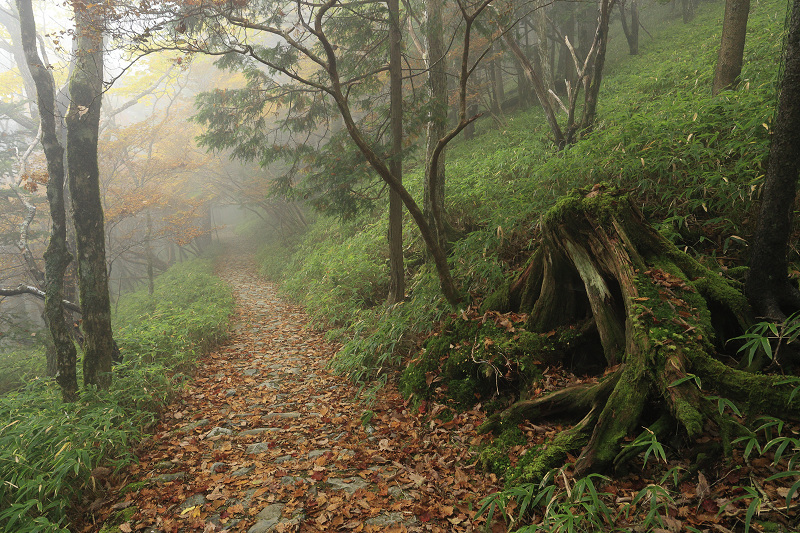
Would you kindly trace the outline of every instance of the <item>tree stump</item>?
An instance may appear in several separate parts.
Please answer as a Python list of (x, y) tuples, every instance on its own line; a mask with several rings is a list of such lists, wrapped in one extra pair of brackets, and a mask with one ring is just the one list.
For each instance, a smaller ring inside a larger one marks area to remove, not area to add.
[(678, 423), (687, 439), (698, 437), (708, 422), (716, 423), (728, 445), (733, 420), (719, 413), (716, 402), (703, 396), (710, 390), (743, 406), (750, 412), (769, 412), (793, 417), (800, 413), (800, 395), (791, 398), (792, 389), (778, 376), (759, 375), (726, 365), (716, 357), (728, 336), (743, 333), (754, 321), (744, 294), (720, 273), (711, 270), (678, 249), (647, 223), (629, 195), (596, 184), (592, 189), (577, 190), (561, 200), (544, 216), (540, 243), (520, 277), (508, 287), (507, 301), (516, 311), (529, 313), (528, 330), (542, 332), (570, 324), (592, 324), (600, 338), (606, 373), (597, 383), (579, 385), (516, 403), (488, 420), (481, 431), (496, 431), (509, 424), (555, 416), (580, 420), (544, 449), (524, 477), (531, 482), (545, 474), (550, 468), (561, 465), (568, 452), (579, 456), (574, 467), (578, 475), (602, 471), (627, 454), (621, 455), (623, 439), (639, 432), (646, 421), (656, 420), (652, 406), (661, 406), (664, 415)]

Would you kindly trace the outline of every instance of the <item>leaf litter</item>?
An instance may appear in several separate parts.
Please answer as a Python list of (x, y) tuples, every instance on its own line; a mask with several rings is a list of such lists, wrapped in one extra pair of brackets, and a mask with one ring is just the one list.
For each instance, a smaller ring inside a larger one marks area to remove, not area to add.
[(488, 438), (475, 433), (485, 416), (479, 409), (460, 413), (447, 422), (430, 415), (443, 409), (439, 404), (413, 410), (391, 383), (382, 388), (370, 406), (358, 400), (358, 388), (326, 367), (336, 350), (321, 333), (307, 329), (304, 311), (278, 298), (275, 287), (256, 276), (252, 264), (232, 262), (220, 273), (236, 290), (237, 312), (230, 341), (201, 360), (195, 375), (178, 398), (168, 407), (153, 436), (140, 444), (137, 451), (138, 462), (113, 476), (115, 487), (80, 531), (95, 531), (116, 512), (136, 510), (113, 530), (174, 533), (193, 531), (211, 532), (324, 531), (469, 532), (483, 529), (483, 518), (473, 519), (481, 498), (501, 488), (497, 477), (478, 470), (473, 446)]
[[(110, 476), (105, 470), (97, 474), (113, 490), (91, 505), (80, 532), (98, 531), (107, 519), (116, 524), (106, 531), (161, 533), (204, 532), (430, 532), (507, 531), (507, 524), (498, 516), (487, 526), (485, 516), (474, 517), (483, 497), (502, 489), (502, 480), (477, 468), (477, 447), (493, 438), (474, 431), (486, 418), (479, 406), (445, 421), (436, 417), (446, 406), (429, 400), (413, 410), (391, 383), (379, 390), (370, 406), (358, 400), (359, 388), (326, 368), (337, 347), (325, 341), (323, 334), (306, 328), (308, 319), (301, 309), (279, 299), (274, 286), (255, 275), (253, 265), (241, 260), (227, 264), (221, 274), (235, 288), (238, 306), (230, 341), (201, 360), (195, 376), (168, 410), (152, 436), (137, 448), (138, 463)], [(798, 504), (785, 505), (791, 476), (779, 485), (765, 480), (786, 468), (786, 458), (774, 465), (767, 456), (746, 460), (738, 449), (726, 464), (707, 464), (693, 474), (691, 462), (674, 449), (667, 464), (635, 460), (630, 470), (598, 488), (620, 520), (615, 526), (637, 531), (652, 502), (635, 503), (636, 494), (654, 484), (668, 485), (671, 495), (661, 502), (660, 532), (740, 530), (751, 502), (741, 485), (755, 485), (762, 500), (757, 513), (791, 532), (798, 523)], [(512, 466), (532, 447), (545, 443), (567, 427), (526, 421), (519, 426), (529, 443), (507, 450)], [(586, 380), (559, 368), (547, 367), (535, 395)], [(469, 320), (493, 320), (498, 328), (510, 329), (519, 317), (482, 315), (469, 308), (462, 318)], [(566, 465), (556, 483), (558, 491), (569, 491), (572, 470)], [(663, 472), (673, 467), (682, 472), (677, 488), (663, 482)], [(698, 450), (720, 440), (715, 431), (708, 431), (694, 443)], [(121, 524), (112, 517), (134, 509)], [(433, 373), (425, 378), (429, 385), (442, 379)], [(535, 524), (542, 519), (537, 510), (528, 519)], [(667, 290), (675, 282), (659, 278)], [(790, 433), (800, 434), (800, 427), (792, 423)], [(762, 531), (760, 524), (752, 523), (751, 531)], [(512, 500), (506, 510), (513, 511), (516, 505)]]

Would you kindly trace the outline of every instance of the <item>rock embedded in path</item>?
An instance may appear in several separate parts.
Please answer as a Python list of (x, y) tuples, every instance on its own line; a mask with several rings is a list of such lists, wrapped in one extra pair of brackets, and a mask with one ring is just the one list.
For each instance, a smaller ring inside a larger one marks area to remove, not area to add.
[(313, 450), (309, 452), (307, 456), (309, 460), (311, 460), (332, 451), (331, 449), (322, 449), (318, 450)]
[(299, 418), (303, 415), (301, 413), (294, 411), (290, 412), (274, 412), (269, 414), (264, 418), (273, 418), (273, 417), (285, 419), (294, 419)]
[(178, 514), (179, 514), (192, 507), (204, 505), (207, 501), (204, 494), (200, 493), (192, 495), (188, 498), (182, 503), (180, 505)]
[(401, 523), (407, 526), (412, 525), (415, 521), (412, 516), (408, 521), (402, 512), (388, 512), (365, 520), (365, 525), (369, 525), (385, 527), (395, 524)]
[(286, 504), (277, 504), (271, 504), (260, 511), (256, 517), (257, 521), (248, 531), (248, 533), (266, 533), (273, 530), (277, 524), (282, 520), (282, 511)]
[(205, 438), (211, 438), (226, 435), (230, 435), (234, 433), (231, 429), (220, 427), (218, 426), (209, 431), (205, 436)]
[(234, 471), (231, 475), (234, 476), (238, 477), (246, 475), (255, 470), (255, 466), (248, 466), (246, 467), (242, 467)]
[(185, 432), (189, 432), (195, 429), (209, 424), (210, 421), (207, 419), (200, 419), (185, 425), (178, 431)]
[(215, 473), (220, 473), (226, 471), (229, 467), (225, 463), (221, 462), (216, 462), (212, 464), (210, 468), (210, 472)]
[(259, 435), (263, 433), (274, 432), (279, 432), (283, 431), (282, 428), (270, 427), (263, 427), (261, 428), (256, 428), (242, 431), (240, 434), (242, 436), (248, 436)]
[(260, 442), (260, 443), (256, 443), (248, 445), (245, 451), (246, 454), (251, 455), (266, 453), (270, 450), (270, 442)]
[(174, 473), (170, 473), (158, 475), (153, 478), (156, 482), (161, 483), (171, 482), (185, 478), (187, 472), (176, 472)]
[(368, 482), (360, 478), (350, 478), (346, 479), (328, 478), (325, 483), (331, 486), (335, 490), (342, 490), (346, 492), (350, 495), (354, 494), (358, 490), (362, 488), (366, 488), (370, 485)]

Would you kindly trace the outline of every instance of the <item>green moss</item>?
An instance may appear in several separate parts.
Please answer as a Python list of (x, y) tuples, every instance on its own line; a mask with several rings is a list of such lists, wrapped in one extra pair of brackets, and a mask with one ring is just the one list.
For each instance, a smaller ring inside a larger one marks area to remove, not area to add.
[[(741, 283), (727, 279), (718, 273), (704, 266), (689, 256), (673, 248), (670, 252), (670, 257), (690, 280), (690, 285), (694, 286), (699, 293), (706, 298), (723, 304), (736, 314), (737, 318), (741, 321), (750, 316), (751, 312), (749, 305), (742, 292)], [(745, 330), (750, 324), (742, 323)]]
[(743, 285), (749, 271), (749, 266), (735, 266), (737, 267), (727, 268), (726, 274), (731, 280), (740, 285)]
[(113, 514), (103, 525), (99, 533), (117, 533), (120, 531), (119, 526), (124, 523), (130, 520), (139, 508), (134, 506), (130, 506)]
[(495, 474), (500, 477), (504, 476), (506, 472), (511, 465), (510, 459), (507, 452), (497, 447), (489, 446), (480, 452), (478, 459), (480, 467), (484, 470)]
[(486, 298), (480, 307), (480, 312), (485, 313), (492, 310), (500, 312), (506, 312), (511, 311), (511, 307), (509, 294), (510, 290), (510, 283), (505, 283)]
[(705, 420), (704, 416), (698, 411), (696, 407), (682, 398), (674, 398), (672, 402), (675, 410), (676, 417), (687, 431), (689, 438), (694, 438), (698, 436), (702, 433)]
[(553, 342), (545, 336), (495, 325), (493, 320), (479, 321), (466, 321), (459, 317), (453, 317), (445, 323), (443, 331), (429, 339), (421, 355), (409, 363), (400, 379), (400, 389), (403, 396), (425, 399), (430, 397), (437, 388), (441, 388), (458, 408), (468, 408), (480, 401), (487, 401), (499, 392), (508, 391), (513, 394), (525, 389), (541, 375), (537, 365), (543, 356), (554, 351)]
[(493, 473), (501, 477), (505, 476), (507, 471), (511, 465), (509, 454), (509, 449), (515, 446), (525, 445), (528, 442), (525, 436), (518, 426), (509, 426), (498, 436), (490, 443), (484, 446), (480, 451), (478, 460), (481, 467), (485, 470)]
[(568, 454), (575, 453), (586, 445), (589, 440), (588, 432), (575, 428), (561, 432), (549, 443), (544, 446), (535, 447), (529, 450), (523, 455), (515, 466), (507, 471), (506, 480), (506, 487), (514, 486), (525, 483), (539, 483), (550, 470), (566, 463)]
[(599, 187), (602, 193), (587, 197), (594, 187), (577, 188), (572, 190), (565, 196), (559, 199), (553, 207), (544, 214), (543, 221), (543, 227), (551, 226), (580, 218), (577, 214), (582, 213), (590, 214), (601, 223), (605, 222), (618, 213), (621, 206), (628, 206), (628, 195), (620, 193), (614, 188), (605, 183), (600, 183)]
[(147, 481), (139, 481), (137, 482), (133, 482), (126, 485), (119, 491), (119, 495), (124, 495), (133, 492), (137, 492), (146, 487), (148, 483)]

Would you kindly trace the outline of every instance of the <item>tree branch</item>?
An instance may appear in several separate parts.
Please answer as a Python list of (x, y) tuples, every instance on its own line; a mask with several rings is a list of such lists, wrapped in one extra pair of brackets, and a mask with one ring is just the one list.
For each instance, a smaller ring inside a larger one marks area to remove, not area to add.
[[(42, 300), (45, 300), (45, 292), (35, 287), (29, 285), (21, 284), (14, 288), (8, 287), (0, 287), (0, 296), (14, 296), (28, 294), (32, 295)], [(62, 300), (62, 304), (65, 309), (77, 313), (82, 313), (80, 306), (67, 300)]]

